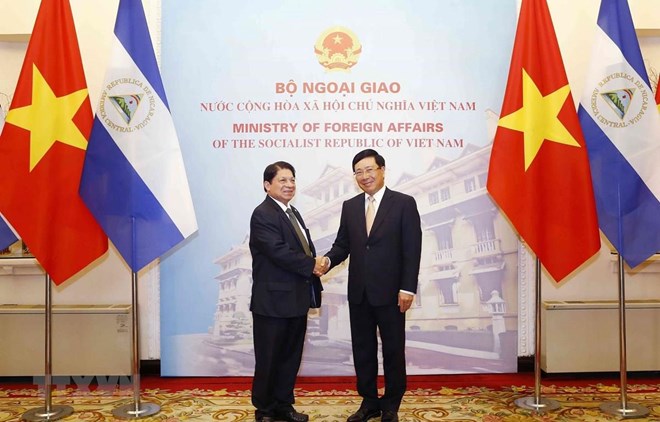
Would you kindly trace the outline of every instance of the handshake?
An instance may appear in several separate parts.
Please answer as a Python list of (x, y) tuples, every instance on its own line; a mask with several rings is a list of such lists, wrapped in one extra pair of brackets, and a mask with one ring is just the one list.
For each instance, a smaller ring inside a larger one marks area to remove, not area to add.
[(330, 259), (326, 256), (317, 256), (315, 259), (316, 263), (314, 268), (313, 273), (315, 276), (320, 277), (326, 273), (329, 269), (331, 264)]

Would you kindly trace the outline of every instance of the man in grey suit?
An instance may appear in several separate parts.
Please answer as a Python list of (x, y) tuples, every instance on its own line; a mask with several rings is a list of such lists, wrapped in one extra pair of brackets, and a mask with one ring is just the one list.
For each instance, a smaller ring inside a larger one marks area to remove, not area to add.
[[(406, 388), (405, 333), (405, 313), (410, 307), (417, 289), (422, 239), (420, 218), (414, 197), (385, 188), (385, 159), (371, 148), (360, 152), (353, 159), (352, 166), (357, 183), (364, 192), (344, 202), (342, 209), (339, 228), (335, 242), (327, 254), (332, 266), (338, 265), (350, 255), (348, 282), (348, 296), (354, 365), (357, 377), (357, 389), (362, 398), (360, 409), (348, 418), (348, 422), (363, 422), (382, 415), (382, 422), (398, 422), (398, 410)], [(378, 331), (381, 339), (385, 382), (385, 394), (379, 398), (377, 387), (378, 364), (377, 335)]]
[(293, 390), (301, 361), (307, 322), (307, 313), (311, 307), (320, 307), (322, 286), (319, 278), (314, 273), (321, 273), (323, 257), (315, 258), (315, 249), (301, 215), (289, 203), (296, 193), (295, 170), (291, 164), (280, 161), (266, 167), (263, 177), (263, 186), (268, 195), (253, 212), (250, 222), (250, 237), (249, 244), (252, 257), (252, 274), (253, 282), (250, 309), (253, 316), (253, 335), (255, 359), (255, 369), (252, 387), (252, 402), (256, 409), (255, 416), (257, 422), (271, 422), (275, 421), (308, 422), (308, 415), (295, 411)]

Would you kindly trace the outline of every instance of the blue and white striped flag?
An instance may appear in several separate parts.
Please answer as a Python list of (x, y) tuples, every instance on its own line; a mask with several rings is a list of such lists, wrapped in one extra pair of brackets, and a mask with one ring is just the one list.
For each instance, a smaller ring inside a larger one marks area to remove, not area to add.
[(585, 83), (585, 89), (578, 112), (588, 149), (600, 228), (630, 267), (635, 267), (660, 250), (660, 116), (655, 106), (654, 97), (643, 61), (627, 0), (602, 0), (598, 18), (591, 63)]
[(13, 230), (5, 220), (4, 216), (0, 215), (0, 251), (7, 248), (18, 240), (17, 236)]
[(179, 144), (154, 52), (141, 0), (120, 0), (114, 34), (111, 56), (85, 159), (80, 189), (81, 196), (110, 239), (135, 273), (196, 231), (197, 224)]
[[(12, 229), (5, 220), (3, 216), (0, 215), (0, 250), (4, 249), (17, 241), (18, 239), (16, 235)], [(3, 125), (4, 127), (5, 116), (4, 112), (0, 106), (0, 133), (2, 133)]]

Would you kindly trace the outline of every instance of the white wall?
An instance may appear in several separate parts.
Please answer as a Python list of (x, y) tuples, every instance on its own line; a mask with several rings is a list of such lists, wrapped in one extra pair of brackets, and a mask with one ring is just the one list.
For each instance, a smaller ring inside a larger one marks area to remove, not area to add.
[[(589, 58), (592, 34), (590, 22), (596, 21), (599, 0), (548, 0), (574, 99), (578, 102), (583, 87), (582, 83)], [(118, 0), (70, 0), (74, 16), (92, 104), (96, 104), (104, 74)], [(113, 248), (110, 253), (90, 269), (53, 290), (53, 304), (102, 304), (131, 302), (131, 272)], [(7, 105), (8, 100), (1, 93), (12, 95), (14, 89), (38, 6), (39, 0), (0, 0), (0, 104)], [(545, 276), (542, 287), (544, 300), (617, 300), (618, 284), (616, 261), (611, 257), (607, 244), (604, 239), (600, 254), (559, 285)], [(156, 359), (160, 357), (159, 336), (159, 302), (158, 265), (153, 265), (140, 273), (141, 355), (142, 359)], [(630, 0), (631, 9), (639, 31), (643, 51), (654, 81), (660, 68), (660, 8), (655, 0)], [(4, 275), (0, 262), (0, 303), (43, 303), (44, 281), (41, 275)], [(660, 299), (660, 261), (654, 261), (627, 275), (626, 292), (629, 299)], [(143, 0), (157, 54), (160, 50), (160, 0)], [(521, 308), (523, 323), (533, 328), (533, 321), (529, 320), (529, 306)], [(527, 285), (533, 285), (534, 269), (520, 273)], [(530, 268), (531, 256), (523, 256), (525, 268)], [(617, 336), (618, 332), (613, 326), (612, 334)], [(532, 297), (523, 292), (526, 301)], [(12, 271), (5, 268), (4, 273)]]

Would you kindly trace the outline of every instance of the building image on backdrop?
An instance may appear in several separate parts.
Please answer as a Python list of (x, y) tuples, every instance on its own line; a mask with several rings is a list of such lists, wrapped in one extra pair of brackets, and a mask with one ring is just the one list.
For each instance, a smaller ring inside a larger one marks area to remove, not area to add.
[[(491, 145), (480, 148), (465, 144), (462, 156), (451, 162), (437, 157), (420, 176), (405, 173), (389, 187), (415, 196), (422, 220), (423, 248), (418, 290), (413, 306), (407, 315), (408, 373), (421, 374), (433, 369), (435, 373), (515, 372), (517, 367), (517, 238), (491, 201), (486, 191), (486, 170)], [(215, 260), (217, 267), (218, 299), (214, 319), (200, 350), (202, 368), (190, 368), (194, 374), (200, 371), (230, 375), (248, 375), (253, 368), (252, 319), (249, 309), (251, 289), (251, 259), (247, 234), (243, 241)], [(324, 276), (323, 307), (310, 313), (302, 373), (311, 375), (330, 374), (353, 375), (348, 314), (347, 287), (347, 261)], [(328, 165), (317, 180), (308, 186), (298, 189), (298, 197), (305, 196), (313, 206), (302, 210), (319, 255), (329, 250), (336, 235), (342, 203), (359, 192), (349, 168)], [(209, 363), (217, 365), (209, 369)]]

